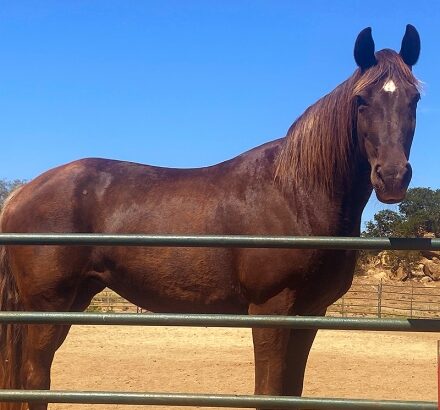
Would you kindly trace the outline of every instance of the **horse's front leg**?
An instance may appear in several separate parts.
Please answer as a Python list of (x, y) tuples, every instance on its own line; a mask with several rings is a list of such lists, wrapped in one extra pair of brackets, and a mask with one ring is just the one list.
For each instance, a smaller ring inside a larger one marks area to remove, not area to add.
[[(288, 365), (288, 353), (290, 333), (290, 329), (268, 328), (252, 328), (254, 348), (255, 370), (255, 395), (283, 395)], [(249, 314), (258, 315), (287, 315), (291, 313), (294, 301), (294, 292), (290, 290), (286, 289), (260, 306), (252, 303), (249, 308)]]
[[(289, 396), (301, 396), (303, 391), (304, 377), (308, 356), (316, 335), (317, 333), (317, 329), (291, 329), (287, 351), (287, 361), (286, 370), (283, 387), (283, 394)], [(325, 310), (319, 313), (320, 317), (325, 315)]]
[[(263, 329), (254, 328), (253, 333), (255, 364), (255, 395), (271, 395), (280, 396), (284, 395), (295, 396), (302, 396), (304, 374), (309, 353), (317, 332), (316, 330), (280, 329), (274, 328)], [(294, 292), (286, 289), (262, 305), (250, 304), (249, 314), (287, 315), (291, 314), (294, 301)], [(324, 310), (318, 314), (326, 314)]]

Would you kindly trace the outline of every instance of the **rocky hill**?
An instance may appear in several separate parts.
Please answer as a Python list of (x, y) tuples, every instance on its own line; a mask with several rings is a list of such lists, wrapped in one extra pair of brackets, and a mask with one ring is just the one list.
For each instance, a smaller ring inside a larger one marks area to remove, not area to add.
[(420, 252), (418, 256), (411, 255), (411, 261), (401, 259), (389, 251), (382, 251), (375, 257), (370, 258), (367, 263), (362, 263), (358, 269), (358, 274), (376, 279), (388, 279), (394, 281), (403, 281), (412, 280), (423, 283), (435, 282), (440, 281), (440, 252), (432, 251), (426, 251)]

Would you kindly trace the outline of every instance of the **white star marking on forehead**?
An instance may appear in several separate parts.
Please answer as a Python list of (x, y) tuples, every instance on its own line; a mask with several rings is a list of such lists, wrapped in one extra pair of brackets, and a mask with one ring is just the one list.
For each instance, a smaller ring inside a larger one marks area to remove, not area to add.
[(392, 93), (396, 91), (397, 88), (393, 80), (389, 80), (384, 84), (383, 89), (384, 91)]

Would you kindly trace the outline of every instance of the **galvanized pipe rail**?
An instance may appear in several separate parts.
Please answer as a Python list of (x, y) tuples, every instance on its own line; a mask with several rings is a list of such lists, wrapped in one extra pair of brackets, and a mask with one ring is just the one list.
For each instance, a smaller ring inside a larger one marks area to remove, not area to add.
[(300, 405), (302, 409), (325, 410), (349, 410), (353, 409), (360, 410), (437, 410), (437, 404), (433, 402), (397, 401), (379, 401), (355, 399), (335, 399), (270, 396), (196, 394), (139, 393), (123, 392), (96, 392), (82, 391), (72, 392), (68, 391), (10, 390), (0, 390), (0, 400), (19, 402), (23, 401), (34, 402), (91, 404), (107, 404), (183, 406), (229, 407), (252, 408), (295, 409)]
[(347, 237), (307, 237), (271, 236), (223, 235), (154, 235), (132, 234), (119, 235), (109, 234), (68, 234), (46, 233), (37, 234), (31, 233), (0, 233), (0, 245), (65, 245), (88, 246), (94, 245), (99, 246), (139, 246), (162, 247), (221, 247), (244, 248), (285, 248), (308, 249), (373, 250), (440, 250), (440, 239), (432, 238), (369, 238)]
[[(257, 316), (217, 315), (134, 314), (58, 312), (0, 312), (0, 323), (57, 324), (122, 325), (155, 326), (272, 327), (307, 329), (360, 330), (385, 331), (436, 332), (440, 331), (440, 320), (412, 319), (381, 319)], [(440, 239), (418, 238), (288, 237), (239, 236), (151, 235), (69, 234), (40, 234), (0, 233), (0, 245), (14, 245), (139, 246), (166, 247), (224, 247), (247, 248), (273, 248), (367, 250), (391, 249), (398, 250), (440, 250)], [(301, 408), (320, 410), (332, 409), (371, 410), (375, 409), (394, 410), (434, 410), (438, 408), (435, 402), (374, 401), (370, 400), (335, 399), (266, 396), (204, 395), (160, 393), (94, 392), (49, 391), (34, 390), (0, 390), (0, 401), (23, 402), (77, 403), (104, 404), (126, 404), (188, 406), (240, 407), (246, 408), (269, 407), (276, 409)]]
[(90, 313), (68, 312), (0, 312), (0, 323), (51, 324), (66, 325), (64, 324), (81, 325), (157, 326), (220, 327), (243, 328), (283, 328), (306, 329), (345, 330), (391, 331), (412, 332), (440, 332), (440, 319), (375, 319), (301, 316), (257, 315), (256, 316), (221, 314), (149, 314), (127, 313)]

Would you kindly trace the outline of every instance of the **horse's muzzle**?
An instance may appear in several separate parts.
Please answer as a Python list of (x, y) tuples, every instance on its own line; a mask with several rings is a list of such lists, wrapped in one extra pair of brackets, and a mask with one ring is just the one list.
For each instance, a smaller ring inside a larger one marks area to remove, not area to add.
[(410, 164), (407, 162), (404, 164), (383, 165), (377, 164), (373, 167), (371, 175), (371, 181), (375, 190), (378, 199), (384, 203), (391, 204), (401, 202), (405, 197), (412, 175), (412, 169)]

